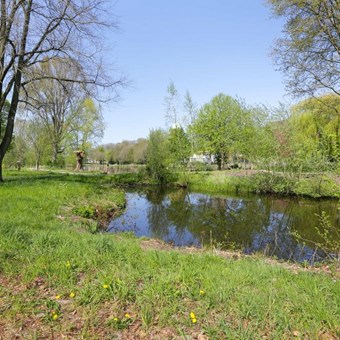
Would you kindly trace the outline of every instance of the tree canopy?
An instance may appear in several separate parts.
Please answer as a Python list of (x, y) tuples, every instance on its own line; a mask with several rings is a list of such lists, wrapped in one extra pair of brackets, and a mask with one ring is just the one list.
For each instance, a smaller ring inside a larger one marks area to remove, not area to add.
[[(102, 31), (105, 27), (114, 26), (103, 17), (106, 12), (103, 0), (85, 0), (81, 1), (69, 0), (2, 0), (0, 10), (0, 112), (4, 111), (6, 100), (10, 103), (4, 131), (0, 141), (0, 181), (2, 181), (2, 163), (11, 141), (13, 135), (14, 123), (17, 112), (19, 101), (30, 102), (28, 85), (46, 78), (72, 83), (86, 84), (94, 89), (98, 86), (111, 88), (111, 93), (115, 94), (118, 88), (123, 82), (121, 77), (113, 79), (103, 67), (100, 57), (100, 52), (102, 48)], [(39, 73), (32, 71), (40, 64), (57, 58), (68, 59), (68, 64), (78, 71), (61, 79), (49, 74)]]
[(219, 169), (223, 166), (228, 157), (236, 153), (245, 153), (249, 135), (252, 126), (251, 113), (242, 102), (231, 97), (221, 93), (214, 97), (210, 102), (206, 104), (200, 109), (196, 119), (192, 125), (197, 141), (197, 146), (201, 151), (216, 155), (219, 163)]
[(322, 92), (331, 92), (340, 96), (340, 0), (266, 0), (275, 15), (284, 18), (286, 21), (283, 32), (283, 37), (277, 40), (276, 45), (273, 51), (273, 57), (280, 70), (285, 74), (287, 88), (289, 92), (297, 96), (313, 96)]

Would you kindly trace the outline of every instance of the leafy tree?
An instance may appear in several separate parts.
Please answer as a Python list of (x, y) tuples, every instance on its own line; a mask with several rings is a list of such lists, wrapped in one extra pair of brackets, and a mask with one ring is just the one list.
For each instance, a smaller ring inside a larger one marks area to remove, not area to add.
[(73, 131), (77, 138), (80, 131), (80, 124), (87, 118), (81, 116), (95, 112), (94, 110), (86, 110), (86, 87), (84, 84), (66, 81), (60, 79), (76, 78), (77, 69), (74, 68), (72, 62), (67, 59), (56, 58), (42, 63), (32, 69), (33, 73), (46, 75), (49, 77), (36, 81), (29, 84), (27, 88), (29, 92), (30, 102), (27, 107), (34, 115), (39, 117), (48, 133), (53, 152), (51, 159), (53, 165), (58, 165), (58, 155), (64, 152), (68, 139)]
[(198, 147), (201, 151), (216, 155), (219, 168), (221, 170), (229, 157), (235, 155), (247, 152), (247, 148), (249, 141), (249, 137), (252, 133), (253, 125), (251, 117), (251, 111), (245, 107), (244, 103), (224, 94), (219, 94), (212, 99), (209, 103), (204, 105), (199, 111), (197, 118), (191, 128), (193, 129), (198, 142)]
[(164, 131), (160, 129), (150, 131), (148, 139), (148, 145), (146, 153), (147, 161), (147, 171), (150, 177), (155, 181), (160, 184), (164, 184), (172, 180), (172, 175), (168, 168), (169, 164), (169, 159), (168, 136)]
[[(113, 27), (103, 17), (104, 13), (103, 0), (64, 1), (56, 0), (29, 0), (25, 1), (11, 0), (2, 0), (0, 7), (0, 110), (2, 114), (8, 100), (10, 104), (5, 122), (5, 128), (0, 141), (0, 181), (2, 181), (2, 162), (12, 140), (15, 119), (20, 100), (32, 104), (27, 86), (42, 79), (51, 78), (65, 82), (91, 85), (94, 91), (94, 86), (111, 87), (113, 95), (124, 80), (120, 78), (114, 81), (107, 76), (108, 72), (103, 66), (99, 57), (102, 43), (102, 32), (105, 27)], [(79, 72), (69, 74), (63, 79), (59, 79), (49, 74), (32, 72), (38, 65), (56, 59), (68, 59)]]
[(147, 151), (148, 142), (146, 139), (142, 138), (138, 139), (134, 147), (134, 163), (139, 164), (145, 164), (146, 162), (146, 149)]
[(26, 137), (28, 144), (33, 153), (36, 169), (38, 171), (42, 162), (43, 158), (49, 150), (50, 143), (49, 142), (49, 137), (47, 132), (44, 126), (41, 121), (36, 117), (32, 117), (34, 118), (26, 122)]
[(74, 119), (71, 123), (70, 128), (70, 134), (71, 144), (74, 149), (79, 150), (79, 149), (84, 150), (86, 154), (92, 146), (103, 137), (104, 131), (104, 122), (103, 117), (99, 108), (95, 104), (94, 100), (90, 98), (85, 98), (79, 105), (76, 109)]
[(190, 156), (191, 152), (191, 148), (189, 140), (183, 128), (179, 126), (175, 126), (169, 130), (168, 142), (169, 144), (169, 155), (170, 159), (169, 160), (173, 166), (178, 167), (184, 166), (188, 163)]
[(275, 131), (273, 122), (271, 117), (272, 109), (266, 106), (262, 105), (258, 105), (250, 108), (252, 117), (253, 125), (253, 132), (248, 140), (247, 147), (247, 155), (250, 161), (254, 164), (259, 168), (264, 168), (269, 170), (271, 166), (276, 160), (277, 140), (276, 140), (274, 131)]
[[(186, 93), (184, 97), (183, 107), (186, 115), (186, 119), (188, 126), (191, 126), (194, 122), (197, 117), (197, 107), (192, 98), (188, 90)], [(191, 147), (191, 154), (195, 153), (194, 152), (194, 141), (195, 143), (194, 135), (192, 129), (187, 129), (188, 137)]]
[(286, 76), (288, 91), (297, 96), (312, 96), (323, 90), (330, 91), (339, 96), (340, 92), (339, 82), (340, 78), (340, 2), (339, 0), (266, 0), (275, 15), (286, 19), (286, 23), (283, 31), (284, 35), (283, 38), (277, 40), (273, 55), (277, 64)]
[(299, 103), (292, 108), (293, 113), (290, 119), (290, 123), (294, 132), (294, 140), (296, 147), (296, 152), (301, 152), (306, 156), (308, 155), (314, 159), (319, 158), (321, 162), (335, 162), (340, 160), (340, 115), (337, 114), (334, 108), (340, 111), (340, 96), (330, 94), (320, 97), (307, 99)]

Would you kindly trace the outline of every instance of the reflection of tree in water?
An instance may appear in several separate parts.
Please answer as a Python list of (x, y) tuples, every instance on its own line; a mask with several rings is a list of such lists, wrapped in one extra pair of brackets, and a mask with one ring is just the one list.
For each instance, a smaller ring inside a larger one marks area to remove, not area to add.
[(169, 227), (170, 227), (168, 219), (166, 213), (165, 205), (163, 202), (156, 204), (151, 204), (147, 212), (147, 216), (149, 224), (150, 231), (153, 237), (161, 239), (165, 239), (168, 237), (169, 233)]
[(268, 223), (264, 225), (260, 232), (253, 233), (252, 238), (252, 243), (248, 248), (244, 248), (246, 253), (250, 253), (259, 251), (263, 251), (267, 255), (274, 256), (274, 255), (280, 258), (290, 259), (292, 258), (296, 259), (301, 257), (303, 253), (303, 249), (298, 244), (295, 239), (291, 236), (290, 229), (294, 219), (292, 212), (293, 202), (288, 200), (280, 200), (277, 199), (273, 200), (268, 200), (268, 204), (270, 201), (270, 213)]
[(210, 244), (211, 238), (220, 244), (229, 245), (233, 244), (238, 248), (243, 248), (252, 243), (252, 232), (261, 230), (261, 227), (265, 224), (268, 219), (268, 214), (264, 213), (267, 209), (261, 200), (234, 198), (217, 198), (205, 196), (200, 199), (197, 204), (193, 207), (194, 211), (194, 216), (188, 228), (192, 232), (200, 235), (205, 244)]
[(176, 243), (180, 243), (179, 241), (171, 240), (170, 232), (170, 228), (174, 228), (172, 237), (180, 240), (184, 238), (187, 231), (186, 229), (188, 221), (190, 220), (192, 207), (189, 201), (189, 198), (185, 190), (177, 190), (175, 191), (171, 191), (166, 195), (164, 191), (160, 199), (153, 196), (153, 202), (157, 202), (157, 204), (152, 204), (148, 210), (147, 214), (150, 228), (150, 230), (155, 237), (170, 240)]
[(162, 204), (162, 203), (166, 196), (168, 192), (168, 190), (164, 187), (160, 186), (158, 187), (153, 187), (148, 190), (145, 191), (145, 196), (148, 201), (153, 204)]
[[(195, 243), (201, 241), (205, 244), (210, 244), (211, 238), (223, 247), (229, 247), (233, 245), (247, 252), (265, 251), (269, 255), (275, 255), (281, 258), (289, 258), (302, 260), (307, 259), (313, 254), (313, 249), (299, 245), (291, 234), (292, 230), (298, 231), (302, 237), (312, 239), (316, 237), (313, 227), (319, 222), (315, 214), (325, 209), (326, 205), (311, 201), (303, 200), (298, 201), (287, 198), (267, 197), (227, 198), (213, 197), (201, 194), (189, 193), (184, 190), (174, 190), (168, 191), (161, 189), (157, 191), (153, 190), (145, 193), (146, 198), (149, 202), (147, 206), (147, 217), (150, 231), (152, 236), (179, 244)], [(336, 220), (335, 214), (327, 201), (328, 211), (331, 216), (331, 220)]]

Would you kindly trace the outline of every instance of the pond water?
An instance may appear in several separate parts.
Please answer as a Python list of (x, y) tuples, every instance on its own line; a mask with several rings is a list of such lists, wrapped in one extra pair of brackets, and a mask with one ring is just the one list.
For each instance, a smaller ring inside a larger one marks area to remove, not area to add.
[[(220, 249), (240, 249), (245, 253), (261, 252), (270, 256), (297, 261), (318, 261), (326, 255), (320, 251), (316, 251), (313, 242), (321, 242), (314, 227), (320, 226), (320, 216), (323, 210), (329, 215), (329, 221), (340, 231), (340, 212), (337, 208), (337, 202), (330, 200), (319, 201), (303, 199), (269, 196), (214, 196), (192, 192), (184, 190), (151, 189), (144, 191), (126, 191), (127, 205), (125, 213), (110, 222), (108, 232), (134, 232), (137, 237), (144, 236), (163, 240), (177, 246), (195, 246), (200, 247), (212, 244)], [(304, 243), (298, 241), (292, 236), (292, 232), (297, 232), (303, 239), (313, 241)]]

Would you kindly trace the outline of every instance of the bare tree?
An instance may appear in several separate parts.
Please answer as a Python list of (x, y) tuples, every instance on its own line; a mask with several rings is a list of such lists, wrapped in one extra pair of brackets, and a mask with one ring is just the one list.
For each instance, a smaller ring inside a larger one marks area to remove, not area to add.
[(340, 96), (340, 0), (267, 0), (275, 15), (286, 19), (283, 38), (277, 40), (273, 53), (274, 59), (281, 71), (285, 74), (287, 88), (290, 93), (298, 97), (303, 96), (313, 96), (325, 92), (332, 92)]
[[(28, 85), (46, 78), (53, 79), (58, 82), (83, 84), (106, 87), (111, 89), (114, 97), (118, 88), (123, 84), (122, 78), (114, 79), (107, 77), (100, 59), (102, 29), (115, 26), (103, 19), (107, 12), (104, 7), (104, 0), (1, 0), (0, 25), (0, 112), (3, 112), (7, 99), (10, 103), (6, 123), (5, 130), (0, 141), (0, 181), (2, 181), (2, 165), (3, 159), (12, 139), (15, 118), (18, 108), (19, 100), (34, 105), (31, 101), (28, 90)], [(41, 73), (32, 72), (32, 69), (41, 63), (45, 63), (56, 58), (63, 58), (77, 66), (79, 72), (68, 74), (62, 79)]]

